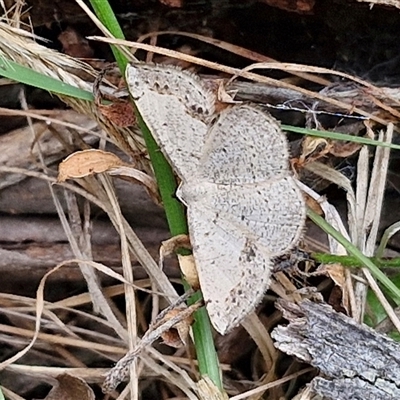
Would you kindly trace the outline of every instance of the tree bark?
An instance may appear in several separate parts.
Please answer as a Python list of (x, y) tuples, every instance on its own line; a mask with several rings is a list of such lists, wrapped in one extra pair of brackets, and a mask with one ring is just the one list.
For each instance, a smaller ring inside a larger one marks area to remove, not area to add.
[(394, 400), (400, 398), (400, 344), (364, 325), (360, 325), (346, 315), (335, 312), (330, 306), (306, 300), (299, 305), (291, 303), (280, 301), (278, 305), (285, 317), (290, 322), (288, 326), (278, 326), (272, 333), (277, 348), (288, 354), (293, 355), (319, 369), (322, 376), (315, 378), (311, 383), (312, 390), (325, 399), (340, 400)]

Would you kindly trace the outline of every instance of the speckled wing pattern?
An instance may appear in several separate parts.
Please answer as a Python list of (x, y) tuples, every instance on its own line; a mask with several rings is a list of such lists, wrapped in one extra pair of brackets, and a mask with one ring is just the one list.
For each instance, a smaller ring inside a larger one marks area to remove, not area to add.
[(127, 68), (127, 83), (140, 112), (162, 150), (183, 181), (176, 195), (187, 205), (190, 237), (203, 294), (211, 320), (216, 330), (223, 334), (239, 324), (244, 317), (253, 311), (268, 287), (273, 257), (284, 253), (297, 243), (302, 232), (305, 219), (305, 206), (303, 197), (288, 169), (288, 147), (286, 139), (275, 119), (255, 106), (247, 105), (235, 105), (223, 111), (212, 121), (214, 99), (196, 76), (172, 67), (135, 64)]
[(209, 124), (214, 114), (214, 107), (215, 99), (211, 92), (205, 89), (197, 76), (183, 71), (175, 67), (140, 63), (129, 65), (126, 70), (126, 78), (130, 93), (141, 115), (164, 154), (179, 176), (184, 181), (189, 180), (197, 170)]

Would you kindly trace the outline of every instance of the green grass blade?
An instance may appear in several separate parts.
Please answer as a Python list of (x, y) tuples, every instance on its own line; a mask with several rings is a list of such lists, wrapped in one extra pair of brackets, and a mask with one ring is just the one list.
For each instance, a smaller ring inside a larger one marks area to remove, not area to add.
[(54, 93), (83, 100), (92, 101), (94, 98), (92, 93), (68, 84), (54, 78), (44, 75), (29, 68), (7, 59), (2, 55), (0, 55), (0, 75), (18, 82)]
[[(206, 308), (204, 307), (195, 312), (195, 322), (193, 325), (193, 334), (195, 339), (197, 359), (201, 376), (208, 376), (222, 392), (223, 388), (221, 377), (221, 369), (220, 371), (218, 356), (215, 349), (212, 332), (211, 323)], [(192, 304), (201, 298), (201, 293), (197, 293), (189, 299), (189, 304)], [(197, 348), (197, 343), (201, 343), (201, 347)], [(189, 287), (185, 288), (189, 290)]]
[[(381, 303), (373, 291), (369, 288), (367, 296), (367, 301), (368, 307), (365, 315), (364, 322), (370, 326), (374, 327), (387, 317), (387, 314)], [(312, 253), (311, 258), (320, 263), (325, 264), (333, 264), (337, 263), (348, 268), (359, 268), (364, 266), (359, 259), (353, 256), (344, 256), (322, 253)], [(400, 258), (386, 259), (382, 259), (371, 256), (370, 261), (375, 264), (379, 268), (400, 268)], [(390, 277), (390, 281), (398, 288), (400, 288), (400, 274), (398, 274)], [(382, 290), (387, 293), (385, 289)]]
[(322, 131), (297, 127), (286, 125), (281, 125), (281, 128), (286, 131), (291, 132), (299, 133), (305, 135), (313, 136), (335, 140), (347, 141), (361, 144), (368, 145), (386, 147), (397, 150), (400, 150), (400, 145), (384, 142), (379, 141), (363, 137), (354, 136), (346, 134), (328, 131)]
[(329, 235), (335, 239), (346, 248), (349, 254), (355, 257), (363, 265), (369, 269), (371, 273), (382, 285), (387, 291), (396, 304), (400, 305), (400, 291), (398, 287), (366, 256), (355, 246), (349, 241), (339, 232), (335, 229), (321, 217), (312, 210), (308, 209), (307, 214), (309, 218)]
[[(91, 4), (96, 15), (103, 24), (110, 32), (115, 38), (121, 39), (125, 39), (124, 34), (108, 1), (106, 0), (90, 0), (90, 4)], [(122, 73), (124, 72), (128, 62), (127, 58), (123, 54), (116, 46), (110, 45), (112, 51), (115, 59)]]
[[(311, 258), (320, 263), (325, 264), (332, 264), (339, 263), (346, 267), (360, 267), (364, 266), (356, 257), (350, 256), (345, 256), (326, 253), (311, 253)], [(384, 268), (400, 268), (400, 258), (396, 258), (386, 259), (375, 257), (368, 258), (377, 266), (381, 269)]]
[[(184, 208), (180, 202), (176, 199), (175, 194), (177, 187), (175, 176), (169, 164), (158, 147), (148, 128), (139, 114), (136, 109), (136, 114), (138, 118), (138, 123), (143, 135), (153, 168), (163, 203), (170, 231), (172, 236), (189, 233), (188, 231)], [(215, 349), (213, 340), (211, 324), (205, 308), (198, 310), (195, 314), (195, 322), (193, 326), (193, 334), (199, 366), (200, 375), (207, 375), (220, 390), (223, 390), (218, 359)], [(119, 39), (123, 39), (124, 35), (107, 0), (90, 0), (92, 6), (100, 20), (115, 37)], [(124, 55), (119, 51), (117, 47), (111, 46), (117, 62), (123, 75), (128, 61)], [(196, 297), (190, 299), (190, 303), (195, 301)]]

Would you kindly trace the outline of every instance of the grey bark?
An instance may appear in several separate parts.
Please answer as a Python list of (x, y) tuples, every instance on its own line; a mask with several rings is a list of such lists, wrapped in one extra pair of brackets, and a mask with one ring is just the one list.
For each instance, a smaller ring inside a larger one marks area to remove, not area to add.
[(312, 390), (325, 399), (340, 400), (383, 400), (400, 399), (400, 344), (364, 325), (360, 325), (346, 315), (335, 312), (329, 305), (314, 303), (307, 300), (298, 305), (281, 301), (278, 306), (282, 311), (286, 319), (290, 322), (288, 326), (278, 326), (272, 333), (277, 348), (285, 353), (293, 355), (319, 369), (322, 376), (315, 378), (311, 383)]

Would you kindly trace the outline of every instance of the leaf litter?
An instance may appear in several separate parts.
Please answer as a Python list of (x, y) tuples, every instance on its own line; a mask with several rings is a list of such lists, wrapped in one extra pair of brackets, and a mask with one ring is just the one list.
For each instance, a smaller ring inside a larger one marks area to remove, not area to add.
[[(366, 221), (364, 228), (362, 229), (368, 229), (369, 225), (368, 221), (375, 221), (380, 218), (379, 217), (379, 212), (376, 212), (377, 211), (379, 211), (379, 200), (380, 202), (383, 200), (378, 197), (380, 196), (374, 196), (374, 201), (375, 201), (374, 205), (370, 205), (369, 208), (370, 210), (374, 208), (378, 203), (378, 206), (376, 210), (375, 215), (371, 217), (366, 217), (362, 219)], [(118, 226), (120, 230), (127, 229), (129, 230), (125, 222), (118, 217), (117, 218), (114, 213), (114, 221), (116, 225), (117, 226)], [(366, 195), (362, 193), (365, 188), (368, 187), (368, 182), (366, 185), (364, 181), (364, 184), (360, 183), (361, 187), (361, 192), (359, 190), (357, 195), (360, 200)], [(136, 240), (134, 235), (132, 235), (132, 232), (128, 232), (127, 235), (129, 238), (129, 245), (133, 247), (133, 243), (137, 241)], [(375, 175), (374, 178), (375, 181), (384, 180), (384, 177), (381, 175)], [(175, 297), (173, 293), (175, 292), (173, 290), (169, 291), (171, 288), (168, 284), (164, 286), (169, 288), (168, 293), (169, 293), (171, 297)], [(112, 205), (108, 204), (103, 204), (103, 207), (109, 211), (112, 209)], [(356, 210), (357, 214), (358, 215), (362, 215), (362, 211)], [(87, 194), (93, 196), (94, 196), (93, 191), (92, 191)], [(146, 259), (146, 257), (143, 253), (141, 256), (145, 259)], [(372, 243), (372, 239), (367, 242), (370, 244)], [(139, 247), (139, 251), (140, 253), (143, 249)], [(385, 159), (386, 156), (383, 156), (382, 160), (386, 160)], [(84, 261), (89, 264), (90, 262), (88, 261)], [(366, 159), (365, 157), (364, 164), (366, 161), (367, 157)], [(325, 215), (329, 215), (329, 212), (328, 214), (326, 213)], [(40, 305), (41, 308), (44, 305)], [(381, 157), (380, 155), (378, 158)], [(374, 222), (371, 223), (374, 224)], [(363, 234), (362, 231), (361, 234)], [(121, 354), (121, 352), (118, 353)]]

